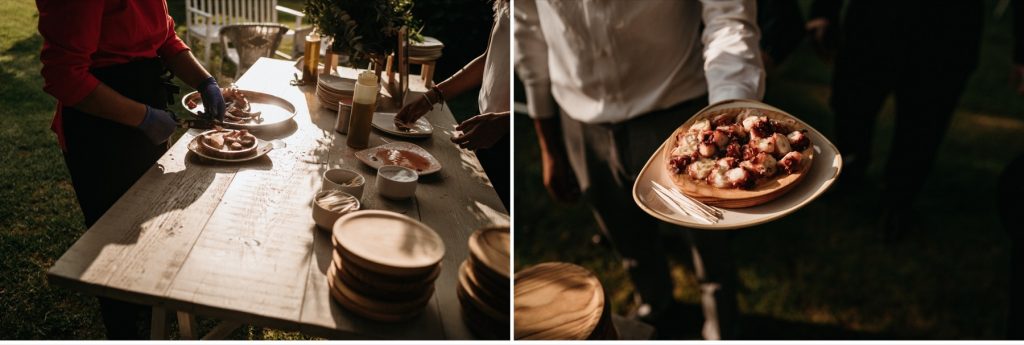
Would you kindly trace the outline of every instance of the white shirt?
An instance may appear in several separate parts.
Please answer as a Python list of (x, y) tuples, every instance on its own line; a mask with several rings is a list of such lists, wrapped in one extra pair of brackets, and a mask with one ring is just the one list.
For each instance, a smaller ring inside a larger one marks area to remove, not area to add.
[(509, 36), (509, 8), (506, 6), (499, 9), (495, 15), (495, 21), (490, 35), (484, 67), (482, 82), (478, 100), (480, 113), (508, 112), (510, 108), (510, 90), (509, 51), (510, 47)]
[[(764, 74), (758, 45), (760, 33), (756, 23), (755, 0), (516, 0), (514, 4), (515, 28), (515, 68), (526, 89), (529, 114), (535, 118), (548, 118), (557, 114), (559, 106), (572, 118), (585, 123), (617, 123), (709, 93), (710, 103), (730, 99), (760, 99), (764, 92)], [(702, 34), (699, 27), (702, 21), (706, 25)]]

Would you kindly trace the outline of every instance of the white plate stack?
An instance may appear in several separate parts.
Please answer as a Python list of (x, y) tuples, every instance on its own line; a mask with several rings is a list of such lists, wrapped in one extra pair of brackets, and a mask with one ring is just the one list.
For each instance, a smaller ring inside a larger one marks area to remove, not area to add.
[(317, 89), (316, 94), (325, 108), (337, 111), (339, 100), (350, 107), (351, 105), (356, 80), (337, 76), (330, 74), (322, 74), (318, 76)]
[(412, 60), (427, 61), (433, 61), (439, 59), (442, 55), (442, 51), (444, 47), (443, 43), (437, 39), (432, 37), (424, 36), (423, 42), (410, 42), (409, 53), (409, 58)]

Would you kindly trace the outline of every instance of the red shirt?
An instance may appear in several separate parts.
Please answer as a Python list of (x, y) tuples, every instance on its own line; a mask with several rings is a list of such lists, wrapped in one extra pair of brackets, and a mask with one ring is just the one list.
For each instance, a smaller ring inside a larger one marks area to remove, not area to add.
[(100, 82), (89, 72), (90, 68), (101, 67), (124, 63), (140, 58), (169, 57), (189, 49), (174, 31), (174, 20), (169, 16), (166, 0), (36, 0), (39, 16), (38, 28), (44, 42), (40, 57), (43, 66), (41, 73), (44, 79), (44, 91), (58, 99), (57, 111), (51, 128), (57, 133), (60, 144), (64, 147), (60, 107), (75, 105), (96, 88)]

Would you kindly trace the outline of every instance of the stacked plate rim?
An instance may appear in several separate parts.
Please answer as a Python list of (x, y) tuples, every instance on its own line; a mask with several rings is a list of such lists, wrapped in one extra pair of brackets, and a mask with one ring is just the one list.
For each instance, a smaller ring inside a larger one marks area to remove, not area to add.
[(419, 60), (433, 61), (441, 57), (444, 44), (439, 40), (433, 37), (425, 36), (423, 42), (411, 42), (409, 46), (409, 58)]
[(509, 316), (509, 229), (505, 227), (493, 227), (478, 230), (472, 234), (469, 240), (470, 255), (460, 266), (457, 293), (463, 312), (463, 318), (468, 327), (481, 338), (492, 339), (507, 339), (508, 334)]
[(323, 74), (318, 76), (316, 93), (324, 107), (333, 110), (337, 110), (339, 101), (344, 103), (351, 104), (356, 80), (329, 74)]
[(331, 297), (347, 310), (368, 319), (385, 322), (398, 322), (410, 319), (422, 313), (434, 294), (434, 283), (441, 271), (441, 261), (445, 252), (443, 242), (439, 235), (427, 226), (413, 219), (390, 211), (368, 210), (355, 212), (339, 219), (335, 224), (332, 235), (332, 262), (326, 273)]
[(600, 282), (593, 273), (582, 267), (568, 263), (548, 262), (526, 268), (516, 273), (515, 290), (515, 330), (514, 339), (519, 340), (616, 340), (619, 336), (611, 319), (610, 305), (605, 301), (605, 294)]

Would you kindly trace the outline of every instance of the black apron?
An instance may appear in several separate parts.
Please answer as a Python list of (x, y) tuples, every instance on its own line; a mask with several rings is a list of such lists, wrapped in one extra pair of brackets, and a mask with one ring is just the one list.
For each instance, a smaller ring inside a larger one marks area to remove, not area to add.
[[(90, 227), (168, 150), (168, 143), (153, 144), (141, 130), (82, 112), (70, 107), (62, 107), (62, 124), (66, 147), (64, 159), (70, 173), (78, 201), (84, 215), (86, 227)], [(126, 97), (155, 108), (164, 109), (173, 101), (178, 88), (170, 81), (172, 76), (159, 58), (153, 58), (89, 70), (97, 79)], [(98, 298), (108, 340), (148, 339), (147, 331), (151, 314), (151, 307), (105, 298)]]
[[(166, 152), (169, 143), (153, 144), (143, 132), (136, 128), (105, 119), (65, 106), (62, 110), (62, 124), (66, 147), (64, 158), (70, 173), (77, 197), (85, 217), (86, 226), (91, 227), (130, 187), (151, 166)], [(153, 58), (89, 70), (97, 79), (126, 97), (155, 108), (164, 109), (174, 100), (177, 87), (169, 80), (173, 77), (159, 59)]]

